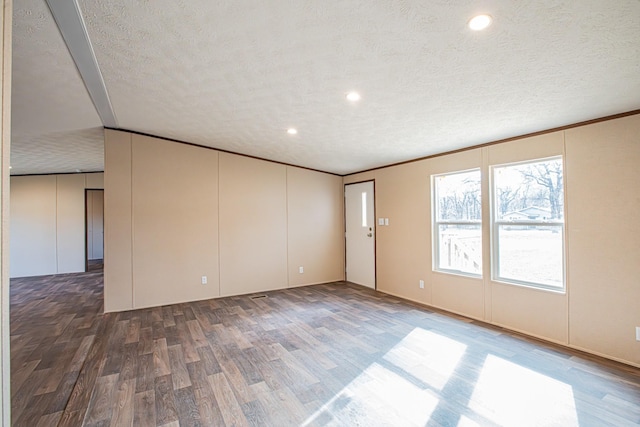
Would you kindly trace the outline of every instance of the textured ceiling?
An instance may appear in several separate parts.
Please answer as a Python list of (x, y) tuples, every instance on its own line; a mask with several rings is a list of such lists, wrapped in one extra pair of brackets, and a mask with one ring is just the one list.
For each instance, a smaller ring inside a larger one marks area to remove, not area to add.
[(11, 151), (12, 175), (85, 172), (98, 171), (104, 170), (104, 131), (101, 127), (78, 130), (26, 135), (13, 135)]
[(21, 0), (14, 3), (13, 36), (12, 109), (12, 147), (11, 152), (12, 174), (63, 172), (72, 172), (78, 169), (90, 171), (103, 169), (103, 133), (98, 130), (102, 125), (89, 96), (47, 7), (43, 0)]
[[(624, 0), (612, 3), (599, 0), (522, 2), (491, 0), (481, 3), (466, 1), (285, 1), (241, 2), (230, 0), (78, 1), (120, 128), (138, 131), (288, 163), (343, 174), (636, 109), (640, 107), (640, 0)], [(50, 16), (43, 12), (42, 20), (20, 10), (47, 11), (42, 0), (22, 1), (14, 19), (14, 136), (26, 129), (41, 129), (43, 137), (74, 129), (88, 129), (101, 125), (81, 82)], [(472, 32), (465, 26), (469, 18), (480, 12), (492, 14), (495, 23), (485, 32)], [(76, 168), (83, 169), (92, 149), (82, 150), (71, 143), (78, 152)], [(355, 105), (343, 98), (352, 89), (361, 92), (362, 100)], [(34, 144), (33, 157), (42, 156), (42, 144)], [(284, 131), (293, 126), (300, 132), (293, 137)]]

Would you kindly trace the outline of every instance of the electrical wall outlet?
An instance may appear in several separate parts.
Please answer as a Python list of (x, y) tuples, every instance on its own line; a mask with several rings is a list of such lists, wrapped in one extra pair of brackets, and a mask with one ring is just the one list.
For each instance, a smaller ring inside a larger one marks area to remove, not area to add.
[(207, 276), (202, 276), (201, 279), (201, 284), (203, 285), (207, 284)]
[(420, 289), (424, 289), (424, 280), (419, 280), (419, 285)]
[(305, 267), (301, 266), (299, 268), (299, 273), (302, 274), (304, 273), (304, 268)]

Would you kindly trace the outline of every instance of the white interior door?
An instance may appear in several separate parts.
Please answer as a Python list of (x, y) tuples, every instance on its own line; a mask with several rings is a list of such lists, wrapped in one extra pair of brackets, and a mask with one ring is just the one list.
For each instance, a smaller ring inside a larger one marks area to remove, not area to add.
[(375, 289), (375, 237), (374, 194), (374, 185), (372, 181), (345, 185), (346, 256), (346, 281), (366, 286)]

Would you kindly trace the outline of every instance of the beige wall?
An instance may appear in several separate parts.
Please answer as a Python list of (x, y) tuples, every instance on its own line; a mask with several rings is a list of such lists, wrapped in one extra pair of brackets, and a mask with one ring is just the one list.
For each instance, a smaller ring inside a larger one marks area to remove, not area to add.
[(56, 176), (35, 176), (11, 177), (11, 234), (10, 271), (11, 277), (34, 276), (57, 273), (56, 216)]
[(105, 188), (104, 203), (104, 302), (106, 312), (129, 309), (133, 308), (133, 269), (132, 251), (133, 241), (132, 218), (132, 134), (124, 132), (105, 130), (105, 165), (104, 184)]
[(640, 326), (640, 115), (629, 117), (566, 131), (569, 252), (568, 273), (570, 282), (569, 297), (569, 339), (573, 346), (640, 365), (640, 342), (634, 341), (635, 327)]
[(73, 174), (71, 175), (60, 175), (56, 177), (56, 239), (57, 273), (79, 272), (85, 270), (86, 253), (85, 222), (85, 174)]
[(221, 292), (223, 296), (283, 288), (287, 287), (287, 209), (286, 166), (270, 162), (224, 153), (220, 153), (220, 270)]
[[(105, 311), (114, 311), (262, 291), (344, 279), (342, 181), (340, 177), (198, 147), (108, 129), (105, 134)], [(298, 265), (304, 266), (305, 274), (297, 274)], [(201, 285), (201, 277), (206, 275), (208, 284)]]
[[(567, 305), (568, 295), (524, 287), (503, 284), (491, 281), (489, 290), (491, 297), (488, 301), (490, 318), (488, 320), (493, 323), (563, 344), (567, 344), (567, 328), (568, 316)], [(487, 153), (487, 161), (485, 167), (507, 163), (561, 155), (564, 153), (564, 132), (555, 132), (544, 135), (491, 146), (485, 149)], [(490, 278), (489, 250), (488, 246), (483, 257), (485, 264), (485, 277)], [(489, 236), (488, 221), (485, 221), (484, 235)], [(485, 208), (490, 205), (486, 196), (483, 200)], [(489, 217), (489, 212), (485, 209), (485, 217)], [(570, 194), (565, 194), (566, 200), (570, 199)], [(565, 171), (565, 180), (569, 176)], [(488, 190), (483, 194), (488, 196)]]
[[(132, 145), (133, 245), (133, 305), (138, 308), (211, 298), (219, 295), (218, 238), (218, 152), (137, 135), (133, 135)], [(207, 276), (207, 284), (201, 284), (201, 276)]]
[(86, 189), (104, 189), (104, 173), (90, 173), (85, 175), (86, 183), (85, 185)]
[[(303, 285), (344, 279), (344, 239), (343, 229), (344, 215), (343, 210), (344, 196), (341, 177), (327, 174), (322, 174), (299, 168), (287, 166), (287, 212), (288, 262), (288, 280), (289, 286)], [(303, 274), (299, 273), (299, 267), (303, 267)]]
[(85, 191), (87, 178), (99, 183), (102, 173), (95, 174), (44, 175), (40, 176), (11, 176), (11, 249), (10, 253), (11, 267), (11, 277), (20, 277), (85, 271)]
[[(346, 176), (343, 183), (374, 179), (376, 187), (376, 216), (390, 219), (389, 226), (377, 227), (376, 250), (377, 285), (379, 290), (569, 346), (640, 366), (640, 342), (635, 340), (635, 327), (640, 325), (640, 288), (637, 284), (640, 276), (640, 198), (637, 193), (640, 175), (640, 114), (605, 122), (518, 140), (387, 168)], [(482, 168), (483, 217), (489, 219), (489, 165), (500, 164), (553, 156), (565, 153), (566, 256), (567, 293), (555, 293), (491, 281), (490, 260), (489, 221), (483, 221), (483, 279), (433, 272), (431, 256), (432, 248), (430, 175), (473, 168)], [(419, 289), (419, 279), (425, 279), (425, 289)]]
[[(484, 318), (485, 307), (484, 294), (486, 287), (482, 280), (459, 275), (453, 275), (433, 272), (431, 268), (432, 262), (431, 211), (432, 207), (430, 175), (435, 174), (440, 174), (458, 170), (464, 170), (482, 167), (483, 159), (487, 156), (483, 149), (475, 149), (443, 157), (426, 160), (423, 167), (423, 180), (422, 185), (423, 197), (427, 198), (427, 210), (420, 212), (428, 232), (428, 241), (429, 247), (427, 260), (428, 270), (427, 283), (431, 282), (431, 291), (432, 305), (457, 313), (480, 319)], [(483, 203), (483, 208), (488, 208), (488, 203)], [(483, 174), (483, 181), (487, 175)], [(483, 217), (487, 216), (483, 210)], [(482, 269), (486, 272), (486, 265)]]
[(393, 167), (378, 171), (376, 176), (375, 189), (376, 217), (381, 218), (389, 218), (389, 226), (377, 226), (376, 241), (376, 258), (388, 261), (383, 263), (377, 263), (376, 275), (377, 289), (395, 295), (399, 289), (406, 289), (406, 298), (417, 300), (427, 299), (430, 304), (430, 287), (422, 290), (418, 286), (419, 280), (425, 280), (430, 266), (422, 261), (430, 257), (430, 245), (427, 239), (429, 223), (421, 216), (428, 208), (428, 179), (422, 179), (422, 165), (416, 162), (402, 167)]
[(379, 170), (365, 172), (356, 174), (348, 175), (343, 177), (343, 183), (345, 184), (356, 183), (366, 181), (375, 180), (375, 174), (385, 169), (377, 169)]

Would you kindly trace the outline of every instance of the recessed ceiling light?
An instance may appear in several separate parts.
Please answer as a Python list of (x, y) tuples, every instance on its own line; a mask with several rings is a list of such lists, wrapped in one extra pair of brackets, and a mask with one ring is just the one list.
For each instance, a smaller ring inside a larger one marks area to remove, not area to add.
[(468, 22), (468, 25), (471, 30), (478, 31), (485, 29), (492, 23), (492, 18), (490, 15), (482, 14), (474, 17)]
[(346, 98), (347, 100), (355, 102), (355, 101), (359, 101), (361, 98), (360, 94), (354, 91), (347, 93)]
[(293, 135), (297, 134), (299, 132), (294, 128), (289, 128), (287, 131), (288, 134)]

